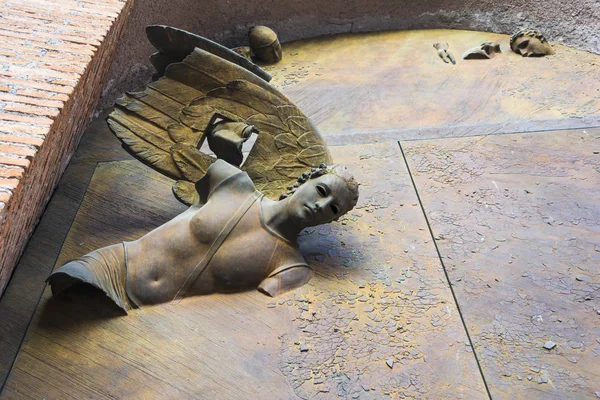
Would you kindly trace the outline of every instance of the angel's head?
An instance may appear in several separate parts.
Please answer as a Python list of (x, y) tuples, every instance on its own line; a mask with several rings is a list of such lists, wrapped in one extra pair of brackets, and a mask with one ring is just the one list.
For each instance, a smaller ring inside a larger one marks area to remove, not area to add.
[(357, 204), (359, 194), (358, 184), (350, 172), (344, 166), (320, 164), (320, 166), (302, 174), (294, 185), (289, 187), (287, 192), (281, 195), (280, 200), (286, 199), (288, 215), (298, 225), (306, 227), (314, 226), (334, 221), (349, 211)]
[(551, 45), (547, 41), (543, 34), (538, 29), (521, 29), (512, 35), (510, 39), (510, 47), (514, 52), (523, 56), (524, 57), (537, 57), (547, 55), (553, 55), (554, 51)]

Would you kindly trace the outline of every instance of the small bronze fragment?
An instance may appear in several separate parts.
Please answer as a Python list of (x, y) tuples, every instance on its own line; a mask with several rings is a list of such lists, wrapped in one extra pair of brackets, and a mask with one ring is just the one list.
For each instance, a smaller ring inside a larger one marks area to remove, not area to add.
[(265, 26), (254, 26), (249, 31), (249, 45), (254, 57), (260, 61), (271, 64), (281, 61), (282, 57), (282, 52), (281, 45), (275, 32), (271, 29)]
[(449, 46), (447, 42), (440, 42), (432, 44), (434, 45), (432, 46), (437, 49), (438, 56), (446, 63), (452, 62), (450, 63), (455, 64), (456, 64), (456, 62), (453, 53), (449, 50)]
[(463, 55), (463, 59), (488, 59), (492, 58), (497, 54), (501, 54), (500, 44), (496, 42), (484, 42), (478, 46), (466, 51)]

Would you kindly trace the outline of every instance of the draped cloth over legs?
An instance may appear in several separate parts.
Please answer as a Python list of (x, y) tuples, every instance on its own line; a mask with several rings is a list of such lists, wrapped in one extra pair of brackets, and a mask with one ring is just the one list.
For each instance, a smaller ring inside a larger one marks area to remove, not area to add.
[(125, 285), (127, 272), (124, 247), (123, 244), (116, 244), (92, 252), (78, 259), (70, 261), (50, 276), (47, 280), (51, 283), (52, 293), (55, 295), (78, 283), (87, 283), (101, 290), (121, 308), (126, 311), (133, 308), (131, 303), (126, 293)]

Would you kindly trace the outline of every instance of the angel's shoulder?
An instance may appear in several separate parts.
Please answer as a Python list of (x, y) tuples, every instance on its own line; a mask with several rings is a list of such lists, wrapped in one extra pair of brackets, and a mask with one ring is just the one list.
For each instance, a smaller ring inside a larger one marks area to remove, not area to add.
[(255, 191), (254, 185), (246, 173), (234, 166), (222, 160), (218, 159), (208, 169), (206, 173), (196, 184), (196, 189), (200, 196), (200, 202), (204, 203), (213, 195), (217, 192), (222, 192), (251, 193)]

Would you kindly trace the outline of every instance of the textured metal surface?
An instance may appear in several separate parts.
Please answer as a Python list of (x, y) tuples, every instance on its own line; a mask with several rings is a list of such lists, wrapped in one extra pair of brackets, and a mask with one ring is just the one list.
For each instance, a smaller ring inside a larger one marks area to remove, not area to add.
[[(88, 297), (78, 294), (52, 299), (46, 290), (2, 395), (6, 398), (103, 398), (107, 397), (216, 398), (330, 398), (338, 396), (353, 398), (486, 398), (485, 388), (429, 233), (396, 142), (378, 145), (335, 147), (333, 155), (338, 162), (350, 165), (362, 184), (360, 205), (338, 223), (310, 229), (300, 239), (301, 249), (317, 274), (307, 286), (272, 300), (258, 292), (185, 298), (181, 303), (137, 309), (124, 318), (101, 295)], [(170, 182), (133, 160), (103, 164), (97, 168), (57, 264), (118, 240), (132, 239), (180, 212), (183, 207), (170, 195)]]
[(403, 142), (402, 146), (432, 228), (487, 381), (493, 398), (594, 399), (600, 390), (600, 212), (600, 130), (575, 131)]
[[(477, 124), (508, 124), (569, 118), (575, 123), (581, 119), (600, 116), (600, 105), (598, 71), (600, 56), (554, 44), (556, 55), (539, 58), (524, 58), (510, 51), (509, 36), (483, 32), (452, 30), (419, 30), (322, 37), (284, 44), (284, 59), (276, 65), (264, 68), (274, 77), (271, 83), (282, 89), (316, 124), (324, 135), (373, 132), (438, 127), (459, 129)], [(458, 60), (456, 65), (446, 64), (439, 58), (432, 44), (440, 41), (447, 42), (457, 55), (488, 40), (501, 43), (502, 53), (490, 60)], [(542, 127), (556, 129), (549, 120)]]
[[(310, 285), (293, 295), (273, 300), (256, 293), (188, 299), (176, 306), (153, 307), (126, 318), (117, 318), (102, 297), (73, 297), (50, 303), (46, 292), (3, 396), (7, 398), (104, 398), (108, 397), (249, 398), (337, 397), (382, 398), (389, 391), (389, 398), (485, 398), (485, 392), (459, 320), (396, 144), (334, 147), (334, 160), (352, 166), (361, 184), (361, 204), (347, 219), (302, 236), (302, 249), (319, 272)], [(598, 374), (598, 208), (598, 129), (567, 132), (402, 143), (452, 279), (494, 398), (594, 398)], [(287, 63), (276, 65), (283, 90), (325, 127), (327, 144), (364, 143), (393, 139), (454, 136), (590, 126), (599, 121), (597, 81), (587, 79), (598, 70), (597, 57), (558, 46), (555, 58), (528, 60), (506, 52), (490, 60), (459, 61), (455, 67), (442, 63), (428, 41), (419, 54), (409, 32), (331, 38), (288, 45), (312, 50), (286, 54)], [(100, 119), (87, 133), (0, 303), (0, 381), (9, 368), (33, 309), (97, 162), (129, 158)], [(136, 237), (176, 215), (182, 207), (171, 195), (170, 185), (133, 161), (100, 166), (63, 249), (58, 264), (115, 241)], [(464, 96), (488, 94), (489, 78), (519, 90), (494, 106), (498, 92), (479, 102)], [(457, 111), (431, 114), (419, 107), (400, 113), (394, 103), (422, 99), (438, 110), (464, 103)], [(462, 44), (447, 38), (456, 54), (496, 35), (449, 31), (453, 35), (469, 35)], [(524, 120), (515, 120), (511, 102), (526, 97)], [(415, 79), (426, 58), (439, 63), (428, 77)], [(515, 66), (551, 65), (555, 71), (524, 69)], [(384, 324), (391, 321), (403, 327), (392, 336)], [(508, 64), (498, 72), (495, 62), (504, 58)], [(551, 351), (542, 348), (548, 340), (558, 343)], [(367, 49), (365, 45), (380, 37), (386, 40)], [(460, 82), (471, 82), (467, 88), (451, 91)], [(467, 80), (479, 76), (481, 85)], [(336, 104), (348, 103), (348, 112)], [(394, 359), (392, 370), (384, 361)], [(409, 61), (397, 63), (400, 54)]]

